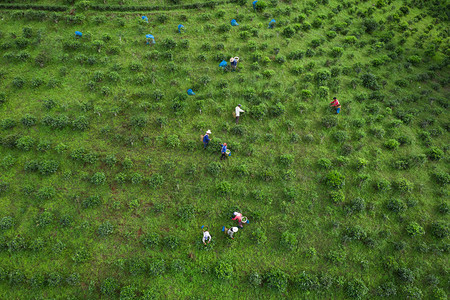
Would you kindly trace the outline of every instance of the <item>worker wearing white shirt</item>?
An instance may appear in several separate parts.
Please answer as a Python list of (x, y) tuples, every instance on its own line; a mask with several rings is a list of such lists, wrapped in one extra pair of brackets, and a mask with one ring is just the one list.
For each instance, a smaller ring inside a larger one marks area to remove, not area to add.
[(236, 123), (237, 125), (239, 121), (239, 117), (241, 112), (245, 112), (245, 111), (241, 109), (241, 104), (238, 104), (238, 106), (236, 106), (235, 111), (236, 119)]
[(206, 242), (207, 240), (209, 244), (211, 240), (211, 236), (208, 230), (207, 231), (207, 226), (202, 226), (203, 230), (203, 236), (202, 241), (206, 246)]

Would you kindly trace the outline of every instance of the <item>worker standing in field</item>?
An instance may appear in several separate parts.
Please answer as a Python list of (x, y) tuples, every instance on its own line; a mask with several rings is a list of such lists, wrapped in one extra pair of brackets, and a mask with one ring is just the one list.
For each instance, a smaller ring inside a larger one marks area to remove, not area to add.
[(205, 246), (207, 241), (209, 244), (211, 241), (211, 236), (209, 232), (207, 227), (206, 226), (202, 226), (203, 230), (203, 236), (202, 241)]
[(227, 235), (232, 239), (234, 239), (234, 233), (238, 232), (238, 228), (237, 227), (233, 227), (229, 228), (229, 229), (224, 226), (222, 229), (222, 231), (224, 231), (226, 235)]
[(333, 101), (330, 102), (330, 107), (335, 107), (336, 109), (336, 113), (339, 114), (340, 112), (341, 106), (339, 102), (336, 97), (333, 97)]
[(204, 136), (203, 139), (204, 147), (205, 151), (210, 141), (209, 133), (210, 135), (211, 133), (211, 132), (209, 129)]
[(232, 218), (232, 220), (236, 220), (238, 221), (238, 225), (242, 230), (243, 226), (243, 223), (248, 223), (248, 221), (245, 217), (244, 218), (242, 214), (238, 212), (234, 212), (234, 218)]
[(239, 57), (234, 57), (233, 59), (233, 56), (230, 60), (232, 69), (232, 71), (236, 71), (238, 60), (239, 62)]
[(241, 109), (241, 104), (237, 104), (239, 105), (235, 107), (235, 114), (236, 120), (236, 124), (238, 124), (240, 115), (241, 112), (245, 112), (245, 111)]
[(227, 143), (224, 143), (220, 146), (222, 146), (221, 153), (221, 158), (220, 158), (221, 160), (226, 159), (227, 145)]

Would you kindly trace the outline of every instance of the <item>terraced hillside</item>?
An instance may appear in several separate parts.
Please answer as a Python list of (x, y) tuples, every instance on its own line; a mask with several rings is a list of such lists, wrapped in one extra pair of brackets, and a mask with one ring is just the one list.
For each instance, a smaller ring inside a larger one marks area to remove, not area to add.
[[(442, 1), (397, 0), (258, 1), (253, 9), (251, 1), (201, 2), (187, 0), (155, 1), (23, 1), (0, 1), (0, 299), (264, 299), (329, 299), (342, 298), (447, 299), (449, 288), (449, 91), (449, 6)], [(241, 211), (250, 221), (229, 240), (221, 228), (238, 224), (230, 219), (234, 211)], [(201, 225), (208, 225), (213, 241), (204, 246)], [(226, 142), (232, 156), (220, 161), (220, 144)], [(237, 126), (231, 114), (238, 103), (244, 111)], [(205, 151), (200, 138), (208, 129), (212, 131), (210, 144)], [(343, 107), (338, 115), (329, 104), (335, 96)], [(236, 72), (229, 69), (230, 57), (240, 57)], [(147, 33), (155, 36), (155, 44), (145, 42)], [(218, 66), (224, 59), (229, 66), (224, 70)], [(272, 19), (276, 20), (274, 29), (267, 28)], [(230, 26), (233, 18), (240, 25)], [(186, 30), (178, 33), (180, 23)]]

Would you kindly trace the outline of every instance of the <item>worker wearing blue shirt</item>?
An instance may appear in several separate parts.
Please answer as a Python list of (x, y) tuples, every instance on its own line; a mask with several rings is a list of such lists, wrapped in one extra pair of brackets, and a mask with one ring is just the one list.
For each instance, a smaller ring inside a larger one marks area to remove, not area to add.
[(211, 135), (211, 131), (209, 129), (204, 136), (203, 138), (204, 148), (205, 150), (208, 145), (210, 140), (209, 135), (210, 133)]
[(227, 144), (225, 142), (222, 146), (221, 155), (221, 160), (226, 159)]

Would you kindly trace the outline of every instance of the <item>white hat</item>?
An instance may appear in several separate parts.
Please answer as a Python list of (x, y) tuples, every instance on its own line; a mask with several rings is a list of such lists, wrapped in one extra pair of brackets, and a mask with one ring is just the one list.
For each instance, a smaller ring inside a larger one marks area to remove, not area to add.
[(238, 58), (237, 56), (233, 58), (237, 61), (239, 61), (239, 57)]
[(233, 56), (231, 59), (230, 57), (230, 62), (233, 62), (234, 60)]
[(234, 212), (234, 215), (238, 215), (238, 212)]
[(210, 134), (211, 134), (211, 130), (209, 130), (205, 133)]
[(234, 233), (238, 232), (238, 228), (236, 227), (232, 227), (231, 229)]

